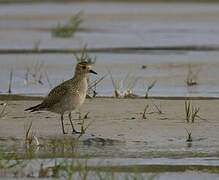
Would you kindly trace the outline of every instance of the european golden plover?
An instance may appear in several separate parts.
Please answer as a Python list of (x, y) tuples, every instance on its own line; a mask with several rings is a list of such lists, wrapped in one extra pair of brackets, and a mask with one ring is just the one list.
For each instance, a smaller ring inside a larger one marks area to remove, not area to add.
[(63, 121), (64, 120), (63, 116), (65, 112), (68, 112), (69, 121), (70, 121), (72, 129), (72, 133), (79, 133), (75, 130), (71, 117), (71, 113), (72, 111), (77, 109), (83, 104), (87, 94), (88, 86), (87, 79), (88, 73), (98, 74), (96, 72), (91, 69), (92, 64), (84, 61), (85, 62), (81, 62), (76, 65), (74, 77), (66, 81), (65, 81), (53, 89), (52, 89), (48, 95), (43, 101), (43, 102), (35, 106), (34, 106), (24, 110), (32, 112), (44, 110), (49, 111), (56, 113), (61, 114), (61, 118), (62, 130), (63, 134), (66, 134)]

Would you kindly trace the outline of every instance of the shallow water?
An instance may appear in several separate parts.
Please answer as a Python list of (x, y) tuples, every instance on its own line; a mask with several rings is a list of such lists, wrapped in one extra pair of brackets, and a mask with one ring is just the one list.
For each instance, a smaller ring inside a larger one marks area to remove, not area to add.
[[(90, 54), (97, 57), (97, 62), (94, 68), (99, 74), (97, 77), (92, 75), (92, 79), (99, 78), (105, 75), (107, 75), (105, 79), (98, 85), (96, 90), (99, 95), (109, 96), (113, 95), (113, 87), (109, 73), (109, 69), (113, 75), (114, 80), (116, 81), (120, 90), (124, 91), (129, 88), (135, 93), (139, 95), (144, 96), (147, 86), (154, 81), (157, 81), (154, 88), (150, 92), (149, 96), (168, 96), (172, 97), (183, 96), (219, 97), (219, 90), (218, 71), (219, 63), (217, 59), (219, 53), (214, 51), (215, 52), (187, 52), (180, 54), (173, 52), (158, 54), (112, 54), (106, 53)], [(56, 54), (57, 55), (47, 54), (38, 55), (0, 55), (0, 81), (1, 85), (0, 89), (1, 93), (7, 93), (9, 81), (9, 75), (12, 68), (13, 70), (12, 93), (18, 94), (39, 95), (44, 96), (48, 93), (50, 89), (63, 81), (72, 78), (75, 61), (72, 55)], [(190, 87), (187, 87), (186, 80), (189, 64), (191, 65), (193, 72), (198, 74), (198, 85)], [(42, 77), (42, 83), (35, 82)], [(141, 69), (142, 65), (146, 65), (147, 69)], [(27, 82), (26, 80), (26, 74), (29, 69)], [(36, 73), (36, 79), (32, 78), (34, 73)], [(49, 75), (47, 79), (46, 73)], [(137, 81), (134, 85), (134, 83), (137, 78)]]
[[(219, 4), (167, 3), (169, 4), (158, 3), (154, 4), (136, 3), (107, 3), (107, 7), (104, 3), (70, 3), (66, 4), (46, 3), (40, 3), (38, 4), (1, 4), (0, 9), (0, 49), (18, 49), (23, 48), (32, 49), (37, 44), (39, 49), (55, 48), (59, 49), (74, 48), (82, 48), (86, 43), (89, 48), (134, 47), (151, 47), (170, 46), (174, 47), (179, 46), (219, 46), (219, 25), (218, 14)], [(99, 73), (99, 77), (107, 74), (110, 68), (122, 91), (126, 90), (128, 86), (134, 86), (129, 88), (135, 93), (144, 96), (145, 90), (150, 83), (156, 80), (157, 82), (155, 86), (150, 93), (151, 96), (194, 96), (219, 97), (218, 62), (218, 51), (149, 51), (133, 52), (129, 53), (123, 53), (119, 54), (107, 53), (94, 53), (93, 55), (97, 56), (97, 63), (95, 68)], [(45, 96), (51, 88), (72, 76), (73, 65), (75, 62), (73, 55), (53, 54), (6, 55), (0, 54), (0, 93), (7, 93), (9, 78), (9, 73), (13, 67), (13, 74), (12, 93), (37, 95), (41, 95)], [(55, 38), (51, 37), (50, 28), (54, 27), (58, 22), (66, 22), (73, 15), (80, 11), (83, 11), (84, 22), (79, 30), (73, 38)], [(105, 95), (109, 96), (113, 95), (113, 87), (109, 75), (97, 87), (98, 95)], [(43, 84), (36, 83), (34, 79), (28, 76), (29, 82), (25, 82), (25, 76), (28, 68), (33, 70), (29, 73), (33, 73), (36, 64), (44, 63), (38, 78), (42, 76)], [(191, 64), (194, 73), (198, 72), (198, 85), (193, 87), (187, 87), (185, 82), (188, 71), (188, 64)], [(49, 74), (49, 83), (46, 77), (45, 71)], [(125, 82), (124, 79), (128, 73), (130, 77)], [(141, 69), (142, 65), (148, 66), (145, 70)], [(138, 77), (138, 82), (134, 85), (132, 84)]]
[[(115, 140), (99, 138), (95, 138), (81, 137), (80, 140), (68, 137), (59, 138), (39, 138), (40, 146), (26, 146), (22, 139), (8, 139), (1, 138), (0, 145), (1, 151), (6, 150), (6, 154), (9, 153), (9, 161), (4, 164), (9, 165), (18, 162), (12, 169), (8, 168), (0, 172), (4, 176), (27, 177), (42, 177), (42, 172), (45, 172), (44, 177), (52, 177), (55, 169), (58, 170), (59, 177), (70, 177), (70, 168), (68, 171), (65, 167), (74, 168), (72, 171), (74, 177), (82, 178), (78, 177), (80, 173), (82, 174), (89, 173), (89, 177), (94, 177), (99, 178), (99, 173), (108, 177), (113, 174), (117, 179), (121, 179), (127, 176), (132, 177), (147, 177), (154, 176), (159, 179), (182, 177), (184, 178), (188, 176), (194, 179), (204, 179), (206, 178), (217, 179), (219, 170), (219, 161), (218, 157), (208, 157), (209, 153), (203, 154), (192, 154), (190, 158), (186, 152), (179, 152), (175, 151), (163, 152), (157, 149), (156, 151), (151, 149), (143, 152), (142, 148), (147, 147), (147, 143), (141, 142), (126, 142)], [(82, 168), (86, 166), (86, 170)]]

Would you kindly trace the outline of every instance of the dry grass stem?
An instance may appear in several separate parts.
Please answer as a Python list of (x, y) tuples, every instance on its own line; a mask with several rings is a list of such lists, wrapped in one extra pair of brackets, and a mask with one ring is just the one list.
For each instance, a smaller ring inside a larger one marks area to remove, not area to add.
[(85, 62), (85, 61), (91, 64), (95, 64), (97, 59), (97, 57), (95, 56), (93, 57), (88, 54), (87, 49), (87, 45), (85, 45), (80, 54), (79, 56), (77, 53), (74, 53), (75, 58), (78, 63), (81, 62)]
[(28, 86), (29, 85), (33, 84), (34, 85), (38, 84), (40, 85), (44, 85), (44, 81), (46, 81), (51, 89), (53, 86), (50, 80), (48, 73), (46, 69), (47, 69), (43, 61), (40, 62), (38, 61), (30, 67), (27, 67), (25, 71), (24, 80), (24, 85)]
[(185, 116), (186, 114), (186, 120), (188, 124), (190, 121), (191, 113), (190, 108), (191, 104), (190, 101), (185, 101), (185, 114), (186, 112)]
[(86, 131), (90, 125), (90, 122), (86, 127), (85, 124), (85, 119), (86, 119), (90, 118), (88, 116), (90, 112), (87, 112), (82, 118), (81, 112), (78, 112), (78, 120), (82, 120), (81, 121), (80, 123), (77, 123), (81, 125), (81, 129), (80, 134), (85, 134)]
[(185, 104), (185, 112), (186, 122), (188, 123), (192, 122), (190, 123), (194, 123), (196, 118), (202, 119), (205, 120), (198, 115), (198, 114), (200, 110), (199, 106), (198, 108), (193, 106), (191, 103), (191, 101), (187, 101), (186, 99)]
[(149, 105), (147, 104), (144, 109), (142, 116), (142, 119), (147, 119), (146, 114), (147, 111), (149, 107)]
[(42, 61), (41, 60), (40, 64), (38, 60), (35, 64), (33, 64), (31, 68), (29, 67), (26, 68), (26, 71), (24, 77), (24, 83), (27, 87), (30, 84), (38, 84), (42, 85), (44, 84), (43, 81), (44, 75), (46, 75), (45, 70), (46, 68), (44, 62)]
[(29, 78), (29, 77), (30, 70), (27, 66), (26, 71), (24, 79), (24, 83), (27, 87), (28, 86)]
[(147, 99), (149, 95), (150, 90), (154, 87), (157, 81), (156, 80), (154, 81), (150, 84), (149, 85), (146, 89), (145, 98)]
[(83, 119), (88, 119), (88, 114), (91, 112), (87, 112), (84, 116)]
[(104, 80), (107, 75), (104, 75), (104, 76), (100, 78), (96, 78), (95, 80), (90, 83), (89, 82), (88, 88), (88, 92), (91, 91), (93, 92), (93, 97), (96, 97), (97, 93), (97, 85)]
[(9, 81), (8, 94), (11, 94), (12, 93), (12, 89), (13, 75), (13, 69), (11, 69), (10, 74)]
[(164, 114), (164, 111), (163, 113), (161, 106), (161, 102), (159, 106), (151, 99), (151, 101), (153, 105), (154, 108), (155, 106), (155, 110), (151, 111), (153, 112), (149, 112), (146, 114), (156, 114), (154, 113), (159, 114)]
[(196, 117), (198, 117), (198, 113), (200, 109), (198, 106), (198, 108), (194, 107), (192, 107), (191, 120), (192, 123), (194, 123)]
[(198, 84), (198, 75), (201, 69), (197, 70), (199, 71), (193, 72), (193, 71), (190, 64), (189, 63), (187, 76), (185, 81), (188, 87), (189, 86), (194, 86)]
[(45, 76), (50, 88), (53, 88), (53, 86), (51, 82), (47, 71), (45, 71)]
[(83, 118), (82, 120), (81, 129), (80, 135), (81, 133), (81, 135), (86, 133), (86, 131), (90, 126), (92, 122), (89, 122), (85, 127), (85, 119), (87, 118)]
[(97, 86), (102, 80), (104, 80), (107, 75), (102, 76), (104, 77), (98, 78), (96, 79), (89, 84), (89, 89), (93, 89), (92, 88)]
[(161, 102), (158, 108), (158, 105), (156, 103), (155, 104), (153, 100), (151, 100), (153, 104), (153, 105), (156, 109), (155, 113), (156, 112), (159, 114), (164, 114), (164, 113), (161, 108)]
[(139, 79), (139, 77), (134, 77), (132, 74), (128, 73), (125, 78), (126, 79), (122, 80), (123, 87), (124, 91), (123, 96), (126, 98), (133, 98), (138, 97), (137, 95), (133, 93), (133, 90), (137, 83)]
[(32, 124), (32, 120), (30, 123), (24, 126), (25, 134), (25, 145), (29, 146), (34, 145), (39, 146), (40, 144), (38, 140), (38, 139), (35, 134), (31, 131), (33, 123)]
[(133, 93), (134, 86), (135, 87), (137, 82), (139, 78), (140, 77), (134, 77), (130, 75), (130, 73), (127, 74), (124, 79), (117, 79), (115, 80), (110, 70), (108, 70), (113, 86), (114, 90), (114, 94), (116, 98), (122, 97), (127, 98), (134, 98), (139, 96)]
[(116, 98), (121, 97), (122, 96), (119, 90), (118, 82), (117, 85), (114, 79), (110, 70), (107, 71), (109, 72), (112, 83), (114, 90), (114, 94)]

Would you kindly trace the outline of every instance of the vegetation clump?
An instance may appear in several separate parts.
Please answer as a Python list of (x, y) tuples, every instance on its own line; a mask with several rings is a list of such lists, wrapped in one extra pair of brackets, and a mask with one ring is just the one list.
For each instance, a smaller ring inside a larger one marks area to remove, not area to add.
[(59, 23), (55, 26), (57, 27), (52, 28), (51, 33), (53, 37), (59, 37), (64, 38), (73, 37), (75, 33), (78, 29), (83, 21), (81, 17), (81, 12), (80, 12), (75, 15), (76, 16), (71, 17), (71, 18), (66, 24), (62, 25)]

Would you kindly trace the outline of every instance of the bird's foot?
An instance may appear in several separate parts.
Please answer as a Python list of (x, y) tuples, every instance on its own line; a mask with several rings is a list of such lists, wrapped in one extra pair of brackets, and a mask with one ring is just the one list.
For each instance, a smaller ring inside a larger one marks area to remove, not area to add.
[(81, 134), (81, 132), (77, 131), (74, 129), (73, 128), (72, 134)]

